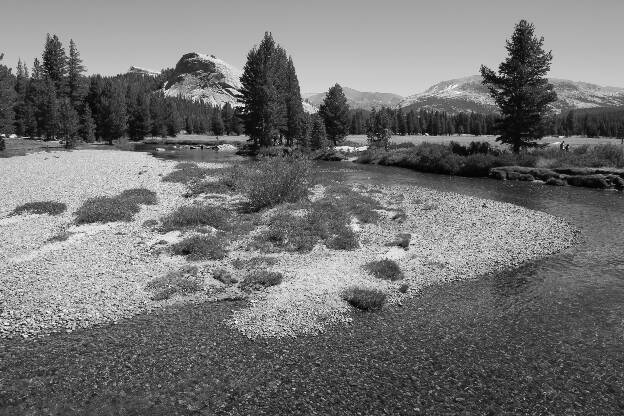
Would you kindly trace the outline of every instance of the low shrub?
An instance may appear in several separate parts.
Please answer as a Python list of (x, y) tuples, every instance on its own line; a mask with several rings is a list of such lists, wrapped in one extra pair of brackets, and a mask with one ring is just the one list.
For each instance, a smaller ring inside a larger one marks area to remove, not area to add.
[(386, 300), (386, 294), (378, 290), (364, 288), (354, 287), (346, 290), (343, 294), (343, 299), (353, 306), (361, 310), (368, 311), (374, 311), (382, 309), (383, 306)]
[(228, 270), (220, 268), (219, 268), (217, 269), (216, 269), (212, 272), (213, 278), (219, 281), (224, 284), (229, 285), (236, 283), (238, 280), (235, 278), (233, 276)]
[(345, 227), (341, 227), (336, 234), (327, 239), (326, 244), (327, 248), (337, 250), (353, 250), (359, 248), (359, 243), (358, 238), (356, 234), (351, 228)]
[(394, 240), (388, 243), (387, 242), (387, 246), (397, 246), (408, 250), (411, 239), (411, 234), (407, 233), (399, 233)]
[(262, 289), (268, 287), (277, 285), (281, 283), (283, 279), (283, 275), (278, 272), (273, 272), (265, 270), (258, 270), (249, 274), (244, 278), (240, 284), (240, 289), (247, 291), (253, 291)]
[(188, 267), (177, 271), (171, 272), (163, 276), (150, 281), (146, 286), (146, 290), (153, 292), (151, 299), (156, 301), (168, 299), (177, 294), (181, 294), (186, 295), (198, 292), (203, 290), (202, 279), (196, 276), (198, 271), (196, 267)]
[(399, 289), (399, 292), (404, 294), (405, 292), (406, 294), (409, 289), (409, 285), (406, 283), (404, 283), (400, 285), (398, 291)]
[(83, 204), (76, 212), (76, 217), (75, 222), (79, 224), (98, 223), (96, 222), (104, 223), (120, 221), (128, 222), (132, 220), (134, 216), (140, 209), (139, 205), (122, 200), (116, 197), (96, 197), (86, 200)]
[(51, 201), (39, 201), (37, 202), (30, 202), (23, 204), (19, 206), (14, 209), (11, 215), (20, 215), (24, 213), (37, 214), (59, 215), (66, 211), (67, 207), (66, 203), (62, 203)]
[(216, 176), (216, 179), (203, 179), (194, 181), (187, 183), (187, 191), (184, 196), (187, 197), (193, 197), (198, 195), (211, 193), (224, 194), (237, 190), (243, 181), (243, 174), (247, 171), (245, 163), (236, 167), (229, 167), (212, 170), (212, 176)]
[(156, 205), (158, 200), (155, 192), (144, 188), (135, 188), (123, 191), (118, 197), (121, 200), (131, 204), (144, 205)]
[(237, 269), (255, 269), (259, 267), (269, 267), (275, 265), (278, 261), (275, 257), (261, 256), (257, 256), (245, 260), (241, 259), (235, 259), (231, 262), (233, 267)]
[(306, 252), (311, 251), (319, 239), (319, 232), (315, 227), (315, 223), (311, 222), (309, 215), (301, 217), (286, 213), (278, 213), (270, 219), (268, 229), (257, 237), (259, 240), (271, 243), (272, 245), (283, 249), (287, 251)]
[(159, 223), (157, 220), (153, 219), (150, 219), (143, 222), (142, 226), (146, 228), (153, 228), (157, 227)]
[(394, 281), (403, 279), (404, 275), (399, 266), (395, 261), (387, 259), (381, 259), (383, 260), (373, 261), (368, 263), (363, 267), (375, 277), (386, 280)]
[(46, 242), (51, 243), (57, 242), (61, 242), (65, 241), (69, 239), (73, 233), (66, 231), (62, 231), (57, 234), (49, 238)]
[(156, 193), (144, 188), (137, 188), (124, 191), (119, 196), (109, 197), (97, 197), (86, 200), (80, 208), (76, 212), (76, 223), (81, 224), (94, 223), (99, 222), (103, 223), (119, 221), (131, 221), (136, 213), (140, 212), (140, 205), (153, 205), (157, 203), (157, 198)]
[(311, 161), (289, 157), (266, 158), (247, 167), (238, 184), (242, 193), (248, 198), (248, 210), (257, 211), (286, 202), (297, 202), (308, 195), (308, 190), (311, 185)]
[(171, 213), (161, 219), (161, 231), (166, 232), (174, 230), (179, 230), (197, 227), (210, 226), (220, 230), (224, 230), (228, 228), (228, 222), (230, 218), (230, 212), (225, 209), (211, 205), (205, 204), (197, 203), (192, 205), (181, 206)]
[(194, 261), (209, 260), (216, 260), (224, 258), (227, 254), (224, 241), (219, 237), (204, 235), (196, 235), (186, 238), (177, 243), (173, 244), (171, 248), (173, 254), (178, 255), (186, 256), (188, 260)]

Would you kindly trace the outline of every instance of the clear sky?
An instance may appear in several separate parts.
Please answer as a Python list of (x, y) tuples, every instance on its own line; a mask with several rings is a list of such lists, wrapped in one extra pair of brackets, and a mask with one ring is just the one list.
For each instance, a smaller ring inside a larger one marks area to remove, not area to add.
[(374, 0), (219, 0), (0, 0), (0, 53), (5, 52), (5, 63), (15, 67), (19, 56), (31, 66), (33, 59), (41, 54), (46, 33), (56, 33), (66, 46), (73, 37), (90, 73), (114, 74), (126, 71), (132, 65), (158, 70), (164, 67), (173, 67), (182, 54), (193, 51), (212, 54), (242, 69), (250, 47), (259, 42), (266, 30), (271, 31), (276, 39), (293, 57), (303, 92), (320, 92), (337, 82), (358, 90), (389, 92), (407, 95), (419, 92), (439, 81), (476, 74), (481, 63), (495, 68), (505, 55), (504, 42), (512, 34), (514, 23), (524, 18), (534, 23), (538, 34), (545, 36), (545, 47), (555, 54), (550, 76), (607, 85), (624, 87), (624, 0)]

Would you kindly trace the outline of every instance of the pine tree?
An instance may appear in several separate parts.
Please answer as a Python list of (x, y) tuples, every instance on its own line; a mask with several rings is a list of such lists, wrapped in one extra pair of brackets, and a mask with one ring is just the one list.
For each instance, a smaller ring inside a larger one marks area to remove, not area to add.
[(51, 78), (44, 79), (43, 88), (44, 99), (42, 103), (42, 107), (40, 112), (41, 118), (41, 125), (43, 129), (43, 133), (48, 140), (56, 139), (58, 132), (59, 123), (58, 100), (55, 85)]
[(507, 41), (506, 46), (509, 56), (500, 65), (498, 74), (485, 66), (481, 66), (481, 74), (483, 78), (483, 83), (487, 86), (499, 109), (502, 117), (500, 123), (501, 136), (495, 140), (512, 146), (513, 151), (517, 153), (522, 148), (538, 146), (538, 141), (543, 137), (545, 119), (550, 109), (550, 104), (556, 101), (557, 97), (552, 85), (546, 77), (552, 60), (552, 53), (544, 51), (543, 47), (544, 37), (538, 38), (534, 35), (534, 26), (522, 19), (516, 26), (511, 39)]
[(378, 111), (373, 109), (369, 118), (367, 129), (367, 135), (369, 146), (373, 148), (383, 148), (388, 151), (389, 142), (391, 135), (391, 130), (392, 120), (389, 116), (389, 113), (383, 108)]
[(349, 108), (342, 87), (338, 84), (330, 88), (325, 97), (323, 102), (320, 106), (318, 113), (323, 119), (328, 138), (334, 147), (345, 138), (348, 133), (349, 121)]
[[(249, 51), (241, 80), (242, 85), (241, 94), (241, 99), (243, 106), (241, 114), (245, 125), (245, 130), (255, 146), (270, 146), (282, 142), (284, 137), (290, 144), (300, 128), (300, 95), (297, 90), (298, 83), (294, 69), (290, 64), (285, 50), (276, 44), (271, 34), (267, 31), (260, 44)], [(299, 103), (295, 102), (298, 94)]]
[[(13, 133), (14, 129), (14, 108), (16, 100), (15, 85), (15, 78), (12, 73), (12, 70), (6, 66), (0, 63), (0, 132), (6, 134)], [(0, 54), (0, 62), (1, 62), (5, 54)]]
[(286, 94), (286, 109), (287, 119), (286, 142), (287, 146), (293, 146), (295, 140), (302, 137), (303, 133), (303, 116), (304, 112), (302, 102), (299, 83), (293, 61), (291, 57), (288, 58), (287, 73), (288, 88)]
[(565, 125), (566, 136), (571, 136), (575, 134), (575, 115), (573, 110), (570, 110), (566, 116)]
[(28, 71), (26, 66), (20, 59), (18, 62), (15, 83), (15, 90), (16, 98), (14, 107), (15, 121), (14, 123), (15, 127), (15, 133), (19, 136), (24, 136), (26, 129), (25, 123), (26, 111), (26, 98), (29, 80)]
[(127, 125), (126, 101), (123, 86), (117, 82), (109, 81), (105, 83), (102, 113), (103, 118), (102, 137), (108, 141), (109, 145), (112, 145), (113, 140), (118, 139), (126, 133)]
[(79, 117), (72, 103), (69, 98), (61, 98), (59, 104), (59, 114), (58, 121), (59, 119), (58, 134), (59, 138), (65, 140), (65, 148), (71, 148), (75, 147), (76, 141), (80, 126)]
[(70, 39), (69, 54), (67, 61), (67, 72), (68, 76), (67, 81), (69, 97), (75, 109), (79, 109), (86, 94), (86, 86), (83, 74), (86, 70), (83, 64), (73, 39)]
[(58, 96), (65, 96), (67, 92), (67, 85), (66, 81), (67, 71), (67, 58), (61, 42), (56, 35), (51, 36), (47, 33), (46, 41), (42, 57), (42, 64), (45, 76), (50, 79), (53, 83)]
[(407, 134), (407, 125), (405, 116), (404, 116), (401, 108), (399, 108), (396, 113), (396, 118), (397, 130), (398, 134), (403, 135)]
[(213, 133), (214, 134), (218, 136), (223, 135), (223, 134), (225, 130), (224, 123), (220, 112), (219, 109), (215, 109), (215, 110), (212, 117), (211, 124), (211, 129)]
[(327, 148), (328, 144), (326, 131), (323, 119), (317, 114), (312, 116), (312, 126), (310, 131), (309, 140), (311, 150), (319, 150)]
[(86, 104), (81, 118), (80, 129), (79, 133), (81, 137), (85, 142), (90, 143), (94, 142), (96, 138), (95, 133), (96, 129), (95, 122), (92, 115), (92, 112), (89, 105)]
[(165, 123), (168, 136), (175, 137), (180, 131), (182, 127), (182, 120), (178, 111), (176, 107), (171, 100), (167, 100), (165, 108), (166, 108), (166, 118)]

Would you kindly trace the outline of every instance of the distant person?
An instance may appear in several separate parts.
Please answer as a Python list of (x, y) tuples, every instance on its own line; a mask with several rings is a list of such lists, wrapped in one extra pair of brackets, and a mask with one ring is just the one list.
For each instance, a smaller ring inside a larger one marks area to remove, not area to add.
[(571, 145), (567, 144), (565, 146), (565, 151), (568, 152), (569, 152), (569, 148), (570, 146)]
[(562, 141), (560, 144), (560, 150), (564, 151), (562, 150), (564, 150), (564, 145), (565, 141)]

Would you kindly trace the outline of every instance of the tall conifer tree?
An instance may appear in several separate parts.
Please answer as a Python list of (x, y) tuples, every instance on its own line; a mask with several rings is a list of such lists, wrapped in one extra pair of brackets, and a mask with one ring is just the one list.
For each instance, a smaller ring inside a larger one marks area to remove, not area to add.
[(534, 35), (534, 25), (529, 23), (525, 20), (521, 20), (516, 26), (512, 38), (505, 43), (509, 55), (499, 66), (498, 74), (484, 66), (480, 67), (484, 85), (488, 86), (490, 92), (501, 112), (500, 129), (500, 136), (496, 140), (511, 146), (514, 152), (519, 152), (521, 148), (538, 146), (538, 140), (542, 138), (545, 132), (545, 122), (550, 109), (550, 104), (557, 100), (553, 85), (549, 83), (546, 76), (550, 69), (553, 54), (543, 49), (544, 37), (538, 38)]
[(328, 138), (334, 146), (338, 145), (346, 136), (349, 130), (349, 107), (342, 88), (339, 84), (336, 84), (330, 88), (325, 97), (323, 102), (320, 106), (318, 113), (323, 119)]

